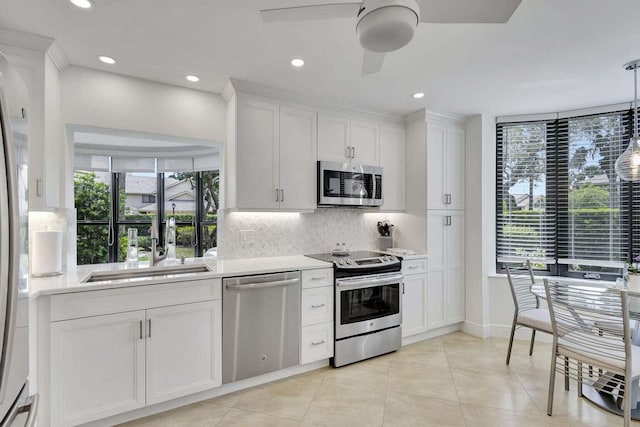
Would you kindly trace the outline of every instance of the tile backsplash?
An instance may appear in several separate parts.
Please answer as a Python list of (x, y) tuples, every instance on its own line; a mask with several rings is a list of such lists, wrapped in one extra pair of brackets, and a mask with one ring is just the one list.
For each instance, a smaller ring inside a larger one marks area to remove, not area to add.
[(218, 254), (221, 259), (228, 259), (294, 255), (327, 252), (334, 248), (336, 244), (344, 242), (348, 248), (358, 250), (378, 248), (378, 233), (376, 229), (377, 221), (389, 219), (393, 223), (393, 216), (402, 214), (390, 214), (371, 212), (355, 209), (328, 208), (318, 210), (312, 213), (242, 212), (221, 212), (218, 216), (219, 229), (218, 240)]

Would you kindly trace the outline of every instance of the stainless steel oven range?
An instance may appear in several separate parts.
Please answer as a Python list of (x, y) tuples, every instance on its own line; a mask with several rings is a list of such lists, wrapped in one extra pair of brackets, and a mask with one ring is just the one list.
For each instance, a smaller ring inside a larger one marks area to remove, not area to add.
[(335, 288), (335, 341), (333, 365), (337, 367), (394, 351), (401, 347), (402, 298), (402, 286), (401, 261), (394, 256), (368, 251), (356, 251), (347, 255), (319, 254), (307, 255), (314, 258), (334, 263)]

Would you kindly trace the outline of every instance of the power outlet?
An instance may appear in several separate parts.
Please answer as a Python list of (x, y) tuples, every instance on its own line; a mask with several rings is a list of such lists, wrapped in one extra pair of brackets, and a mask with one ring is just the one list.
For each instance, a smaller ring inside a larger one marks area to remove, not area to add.
[(240, 241), (242, 245), (250, 245), (254, 243), (254, 230), (241, 230), (240, 233)]

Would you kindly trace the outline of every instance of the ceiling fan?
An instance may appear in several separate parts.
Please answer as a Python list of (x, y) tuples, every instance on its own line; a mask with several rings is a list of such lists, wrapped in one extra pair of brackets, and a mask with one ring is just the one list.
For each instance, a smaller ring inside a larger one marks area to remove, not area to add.
[(381, 69), (386, 53), (397, 50), (410, 42), (419, 23), (506, 23), (523, 0), (364, 0), (360, 2), (333, 2), (329, 1), (322, 4), (266, 9), (260, 11), (264, 22), (344, 18), (356, 18), (356, 33), (364, 51), (362, 73), (364, 75), (376, 73)]

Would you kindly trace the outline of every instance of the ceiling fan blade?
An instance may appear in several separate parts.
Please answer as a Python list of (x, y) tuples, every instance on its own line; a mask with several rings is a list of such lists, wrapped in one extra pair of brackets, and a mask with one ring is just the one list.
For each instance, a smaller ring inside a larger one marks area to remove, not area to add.
[(385, 53), (381, 53), (369, 51), (365, 49), (364, 51), (363, 58), (362, 75), (366, 75), (378, 73), (380, 71), (384, 61)]
[(506, 23), (520, 4), (522, 0), (418, 0), (420, 8), (420, 22), (435, 23)]
[(359, 12), (362, 2), (352, 2), (348, 3), (332, 3), (294, 7), (260, 10), (264, 22), (275, 22), (283, 21), (306, 20), (329, 19), (340, 18), (355, 18)]

